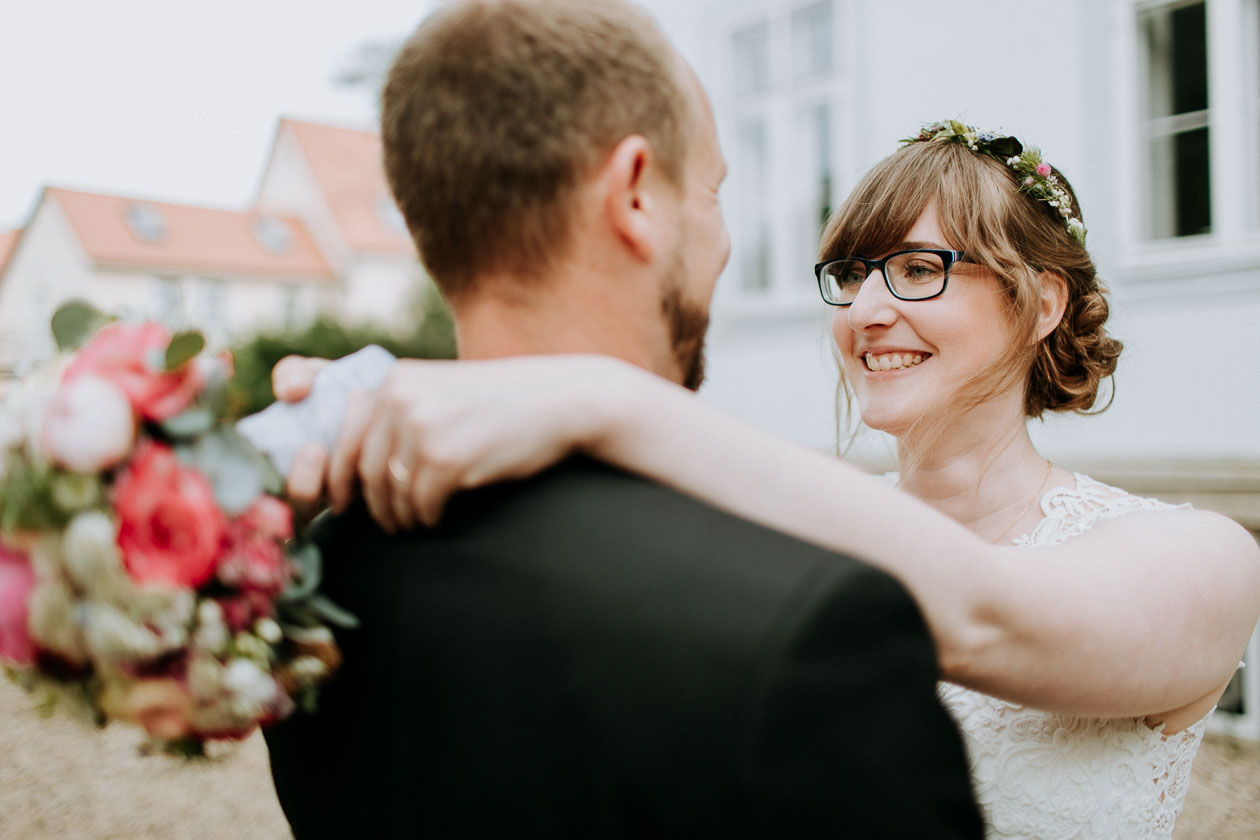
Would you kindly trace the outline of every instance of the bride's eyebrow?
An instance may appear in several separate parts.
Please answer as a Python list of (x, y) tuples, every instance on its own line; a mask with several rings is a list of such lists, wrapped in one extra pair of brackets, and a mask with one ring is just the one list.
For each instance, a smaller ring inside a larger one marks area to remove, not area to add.
[(926, 241), (903, 241), (896, 246), (897, 250), (935, 249), (944, 250), (952, 250), (946, 246), (939, 243)]

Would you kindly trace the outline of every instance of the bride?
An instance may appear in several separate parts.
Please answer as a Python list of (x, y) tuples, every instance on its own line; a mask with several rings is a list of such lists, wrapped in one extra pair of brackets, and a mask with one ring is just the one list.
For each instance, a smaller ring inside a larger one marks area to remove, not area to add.
[[(486, 362), (399, 362), (372, 409), (350, 422), (328, 464), (328, 488), (335, 507), (347, 504), (356, 470), (372, 514), (388, 529), (436, 522), (446, 497), (461, 489), (532, 473), (575, 450), (676, 487), (729, 511), (883, 567), (903, 581), (922, 607), (939, 653), (942, 698), (964, 732), (977, 793), (992, 837), (1167, 838), (1171, 835), (1207, 719), (1235, 669), (1260, 611), (1260, 556), (1248, 532), (1221, 516), (1142, 498), (1055, 466), (1033, 447), (1026, 426), (1047, 411), (1084, 411), (1094, 406), (1102, 381), (1113, 373), (1121, 345), (1103, 329), (1109, 310), (1087, 249), (1079, 205), (1065, 178), (1014, 139), (944, 122), (930, 126), (870, 172), (828, 224), (816, 273), (823, 299), (834, 307), (833, 333), (842, 377), (866, 424), (896, 437), (900, 472), (895, 477), (871, 477), (840, 460), (803, 449), (723, 415), (677, 387), (626, 364), (602, 357), (535, 357)], [(295, 360), (276, 369), (277, 393), (294, 400), (309, 386), (310, 368)], [(310, 497), (322, 483), (324, 459), (316, 454), (290, 477), (293, 489)]]

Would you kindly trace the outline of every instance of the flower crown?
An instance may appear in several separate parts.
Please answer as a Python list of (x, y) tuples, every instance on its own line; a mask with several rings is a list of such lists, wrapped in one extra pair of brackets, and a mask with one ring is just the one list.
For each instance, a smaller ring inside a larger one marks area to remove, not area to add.
[(974, 152), (986, 154), (1002, 162), (1016, 173), (1021, 191), (1054, 208), (1063, 219), (1068, 233), (1081, 245), (1085, 245), (1086, 229), (1078, 214), (1073, 211), (1071, 195), (1062, 185), (1049, 164), (1043, 161), (1040, 149), (1026, 148), (1017, 138), (990, 131), (983, 131), (956, 121), (950, 120), (925, 125), (918, 135), (902, 139), (902, 144), (933, 141), (962, 143)]

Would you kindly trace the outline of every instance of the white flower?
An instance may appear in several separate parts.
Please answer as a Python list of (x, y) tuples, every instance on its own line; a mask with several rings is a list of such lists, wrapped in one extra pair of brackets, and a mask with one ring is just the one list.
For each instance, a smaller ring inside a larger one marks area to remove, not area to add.
[(65, 567), (73, 581), (91, 598), (100, 597), (112, 577), (122, 572), (121, 558), (116, 540), (116, 528), (111, 518), (102, 511), (88, 511), (75, 516), (65, 530), (62, 545)]
[(58, 580), (46, 580), (37, 584), (30, 594), (28, 600), (28, 627), (32, 638), (42, 647), (64, 657), (73, 663), (78, 664), (86, 661), (87, 653), (81, 633), (74, 596), (68, 586)]
[(123, 611), (111, 605), (98, 602), (89, 602), (82, 605), (83, 632), (88, 649), (97, 658), (110, 661), (134, 661), (154, 658), (164, 650), (162, 642), (153, 631), (129, 618)]
[(136, 423), (130, 402), (121, 389), (102, 377), (86, 375), (64, 384), (53, 394), (44, 417), (40, 440), (43, 450), (54, 463), (74, 472), (92, 474), (117, 464), (131, 451), (135, 439)]
[(242, 717), (257, 719), (276, 698), (277, 686), (273, 678), (250, 659), (235, 658), (227, 665), (223, 677), (223, 685), (232, 695), (231, 707), (234, 712)]
[(209, 653), (218, 655), (226, 652), (230, 639), (230, 635), (226, 624), (220, 620), (216, 622), (204, 621), (199, 624), (193, 636), (193, 643), (196, 647)]
[(234, 642), (236, 648), (240, 654), (252, 660), (265, 663), (270, 660), (272, 652), (270, 646), (258, 637), (246, 632), (241, 632), (236, 635)]
[(313, 656), (301, 656), (294, 660), (290, 665), (291, 672), (299, 679), (308, 684), (323, 678), (328, 674), (328, 666), (321, 660)]
[(269, 618), (261, 618), (255, 623), (254, 630), (255, 634), (265, 642), (271, 645), (278, 644), (283, 638), (283, 633), (278, 623)]
[(225, 674), (225, 668), (214, 658), (201, 656), (193, 659), (188, 668), (188, 678), (189, 688), (195, 697), (208, 699), (214, 697), (223, 691), (223, 682)]

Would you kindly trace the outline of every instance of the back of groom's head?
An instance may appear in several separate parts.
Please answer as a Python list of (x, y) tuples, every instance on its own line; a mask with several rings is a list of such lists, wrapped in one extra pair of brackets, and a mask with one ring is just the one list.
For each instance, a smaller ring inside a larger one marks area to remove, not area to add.
[(587, 174), (594, 171), (622, 138), (641, 134), (650, 144), (663, 173), (677, 184), (682, 179), (694, 103), (677, 54), (649, 15), (622, 0), (465, 0), (448, 5), (427, 19), (404, 46), (389, 75), (382, 97), (382, 134), (386, 175), (425, 265), (447, 297), (457, 298), (472, 290), (479, 276), (501, 271), (526, 280), (541, 278), (572, 236), (572, 195)]

